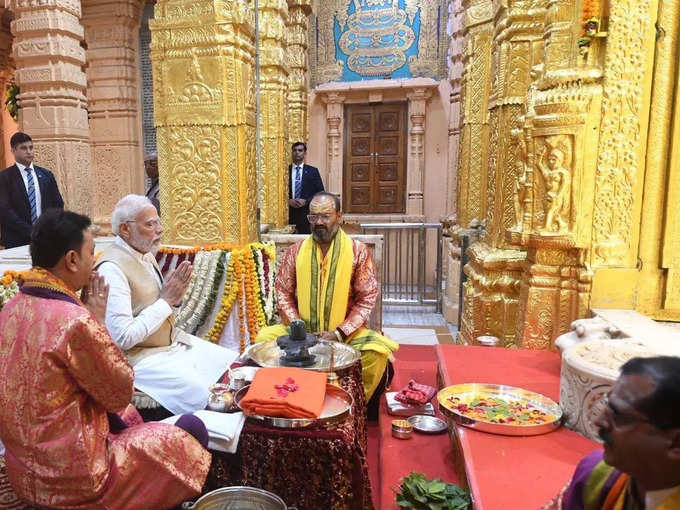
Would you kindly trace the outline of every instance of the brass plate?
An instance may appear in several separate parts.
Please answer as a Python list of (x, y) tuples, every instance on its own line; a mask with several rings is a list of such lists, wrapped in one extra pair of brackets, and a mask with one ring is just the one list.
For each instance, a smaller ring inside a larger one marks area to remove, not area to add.
[[(309, 349), (310, 354), (314, 354), (316, 357), (315, 363), (309, 367), (300, 367), (309, 370), (328, 372), (348, 368), (360, 359), (360, 353), (349, 345), (337, 342), (325, 342), (321, 342)], [(271, 341), (259, 343), (252, 346), (248, 353), (251, 360), (261, 367), (280, 367), (280, 357), (284, 354), (277, 344), (275, 339)], [(330, 366), (331, 350), (331, 346), (334, 351), (334, 360), (333, 367)]]
[[(502, 435), (523, 436), (538, 435), (553, 431), (561, 425), (562, 411), (559, 405), (551, 399), (543, 395), (520, 388), (510, 386), (479, 383), (467, 383), (450, 386), (438, 391), (437, 398), (441, 412), (458, 424), (481, 431)], [(533, 425), (520, 425), (493, 423), (475, 419), (460, 414), (449, 401), (450, 397), (456, 396), (462, 398), (466, 398), (472, 395), (481, 395), (501, 398), (507, 401), (518, 401), (532, 404), (543, 412), (556, 416), (554, 420), (548, 423)]]
[[(257, 421), (262, 422), (266, 425), (277, 428), (302, 428), (314, 425), (319, 425), (335, 423), (344, 420), (351, 412), (353, 404), (353, 398), (348, 392), (341, 388), (333, 385), (326, 385), (326, 392), (324, 404), (320, 417), (315, 419), (303, 418), (286, 418), (256, 415), (244, 414), (247, 418)], [(244, 387), (236, 393), (234, 400), (236, 405), (241, 409), (240, 402), (245, 397), (250, 385)]]

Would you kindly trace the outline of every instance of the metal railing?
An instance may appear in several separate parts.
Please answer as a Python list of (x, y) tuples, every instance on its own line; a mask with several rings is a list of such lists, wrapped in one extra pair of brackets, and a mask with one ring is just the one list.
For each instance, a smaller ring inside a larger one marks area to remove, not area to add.
[[(383, 236), (383, 266), (381, 278), (383, 304), (425, 305), (435, 305), (437, 312), (441, 312), (442, 276), (442, 224), (434, 223), (364, 223), (360, 224), (362, 234), (378, 234)], [(434, 249), (435, 258), (431, 257)]]

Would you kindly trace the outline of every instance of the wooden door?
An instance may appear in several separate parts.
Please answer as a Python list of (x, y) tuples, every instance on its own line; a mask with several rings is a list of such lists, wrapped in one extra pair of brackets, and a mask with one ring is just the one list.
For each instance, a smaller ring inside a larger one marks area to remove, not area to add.
[(344, 201), (343, 208), (346, 213), (405, 213), (406, 149), (405, 143), (406, 117), (406, 103), (374, 105), (346, 105), (345, 121)]

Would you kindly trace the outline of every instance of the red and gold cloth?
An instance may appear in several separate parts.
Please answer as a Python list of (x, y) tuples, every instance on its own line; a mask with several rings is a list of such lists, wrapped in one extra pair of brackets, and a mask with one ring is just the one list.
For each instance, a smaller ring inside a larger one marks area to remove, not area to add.
[(248, 391), (240, 404), (246, 414), (292, 418), (318, 418), (322, 412), (326, 389), (326, 374), (297, 368), (285, 368), (261, 368), (255, 375)]
[(199, 493), (206, 478), (211, 456), (192, 436), (177, 427), (157, 423), (132, 426), (117, 434), (110, 433), (107, 413), (118, 413), (129, 405), (133, 390), (133, 371), (122, 353), (113, 342), (106, 330), (63, 283), (46, 271), (34, 270), (24, 280), (22, 291), (5, 306), (0, 314), (0, 410), (0, 436), (6, 448), (5, 458), (9, 480), (19, 497), (33, 504), (54, 508), (103, 509), (169, 508)]
[[(366, 245), (355, 240), (351, 240), (353, 256), (350, 287), (346, 313), (344, 321), (337, 327), (348, 337), (365, 325), (371, 312), (375, 306), (379, 290), (375, 269), (369, 249)], [(279, 315), (286, 325), (300, 317), (296, 293), (297, 289), (296, 263), (303, 240), (288, 248), (278, 270), (275, 287)]]
[(256, 342), (273, 340), (287, 332), (286, 325), (296, 319), (303, 319), (311, 332), (339, 330), (345, 335), (345, 342), (361, 353), (362, 376), (366, 398), (370, 399), (385, 371), (389, 355), (398, 349), (398, 344), (377, 332), (365, 327), (366, 322), (375, 305), (378, 294), (378, 282), (372, 258), (366, 245), (350, 238), (339, 228), (325, 256), (311, 235), (288, 248), (280, 265), (275, 285), (279, 313), (284, 324), (265, 327), (257, 334)]

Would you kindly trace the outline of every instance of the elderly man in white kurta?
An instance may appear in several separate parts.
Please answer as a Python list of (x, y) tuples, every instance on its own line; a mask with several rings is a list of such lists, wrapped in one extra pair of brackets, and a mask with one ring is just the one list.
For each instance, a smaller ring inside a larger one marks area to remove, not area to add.
[(192, 268), (188, 262), (183, 262), (164, 281), (154, 256), (159, 247), (162, 229), (156, 209), (146, 196), (128, 195), (118, 202), (112, 215), (112, 230), (118, 236), (97, 261), (97, 270), (106, 280), (110, 288), (106, 313), (106, 325), (112, 338), (125, 353), (135, 372), (134, 386), (150, 396), (174, 414), (189, 413), (206, 407), (210, 385), (217, 382), (237, 356), (236, 352), (208, 342), (184, 332), (174, 326), (174, 308), (179, 306), (191, 280)]

